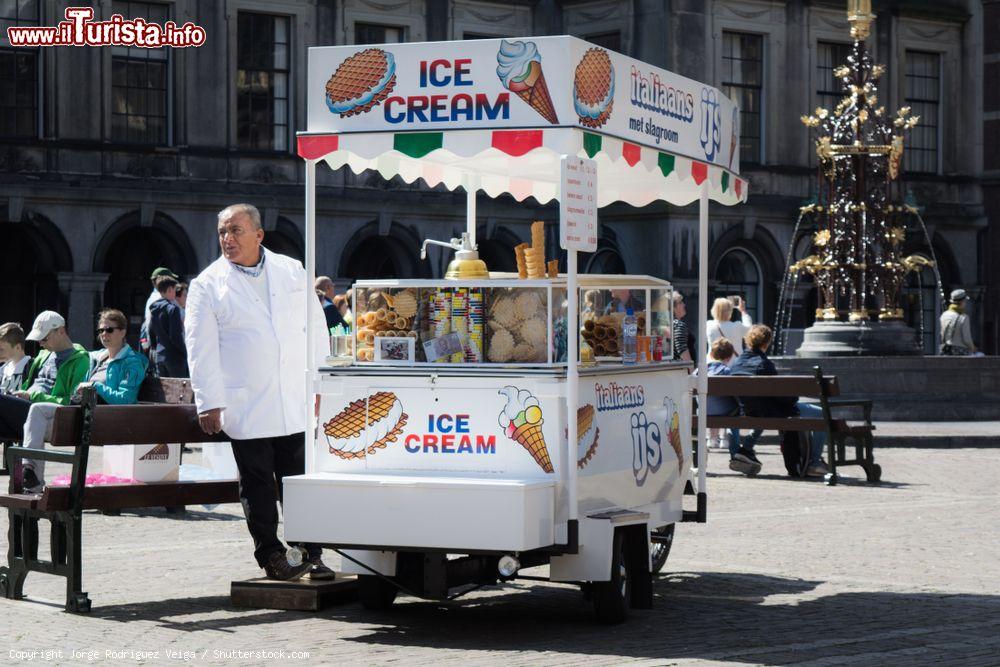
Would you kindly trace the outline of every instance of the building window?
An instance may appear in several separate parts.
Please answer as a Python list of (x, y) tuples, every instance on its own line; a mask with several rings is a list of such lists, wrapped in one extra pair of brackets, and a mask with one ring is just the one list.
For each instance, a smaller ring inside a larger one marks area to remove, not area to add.
[(762, 162), (763, 51), (763, 37), (758, 35), (730, 32), (723, 32), (723, 38), (721, 87), (723, 92), (738, 105), (741, 111), (741, 162), (754, 164)]
[[(38, 136), (39, 48), (12, 48), (0, 48), (0, 137), (30, 138)], [(29, 26), (38, 24), (39, 12), (37, 0), (19, 1), (0, 2), (0, 44), (7, 43), (6, 28), (13, 26)]]
[[(717, 267), (715, 274), (716, 283), (712, 299), (737, 295), (743, 299), (746, 305), (747, 312), (752, 318), (754, 322), (761, 322), (762, 310), (762, 274), (759, 263), (751, 253), (741, 248), (734, 248), (724, 254)], [(733, 320), (739, 319), (739, 313), (734, 310)]]
[(355, 38), (354, 43), (357, 45), (390, 43), (400, 43), (405, 41), (405, 29), (402, 27), (363, 23), (355, 23)]
[(621, 52), (621, 34), (619, 30), (586, 35), (582, 38), (591, 43), (613, 51)]
[(832, 113), (839, 102), (845, 95), (842, 82), (832, 73), (836, 68), (847, 64), (847, 60), (852, 48), (850, 44), (819, 42), (817, 46), (817, 105), (827, 109)]
[(464, 31), (462, 38), (464, 40), (473, 40), (494, 39), (498, 39), (498, 36), (494, 35), (490, 35), (483, 33), (472, 32)]
[(240, 148), (282, 151), (288, 150), (289, 127), (289, 18), (255, 13), (239, 12), (238, 17), (237, 76), (237, 140)]
[[(149, 145), (164, 145), (168, 144), (169, 74), (169, 55), (166, 46), (155, 49), (120, 47), (112, 47), (112, 105), (111, 109), (112, 139), (118, 142)], [(166, 5), (115, 0), (112, 4), (112, 13), (121, 15), (127, 19), (141, 18), (152, 23), (162, 24), (169, 20), (169, 7)]]
[(911, 114), (920, 117), (920, 123), (911, 130), (905, 157), (905, 165), (909, 171), (934, 173), (938, 171), (938, 154), (940, 115), (940, 54), (906, 51), (906, 106), (911, 107)]

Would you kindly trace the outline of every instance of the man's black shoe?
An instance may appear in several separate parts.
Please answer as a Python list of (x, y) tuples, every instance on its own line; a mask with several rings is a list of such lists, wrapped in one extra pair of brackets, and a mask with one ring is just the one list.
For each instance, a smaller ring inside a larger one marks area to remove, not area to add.
[(754, 463), (760, 465), (760, 461), (756, 456), (754, 451), (745, 447), (740, 447), (739, 453)]
[(22, 491), (26, 494), (41, 494), (44, 490), (44, 486), (40, 481), (32, 468), (24, 468), (22, 472)]
[(299, 579), (314, 566), (310, 561), (304, 561), (298, 565), (291, 565), (288, 561), (286, 555), (283, 551), (273, 553), (269, 558), (268, 562), (264, 569), (268, 578), (281, 581), (290, 581)]
[(311, 567), (305, 576), (311, 580), (334, 580), (336, 576), (334, 571), (323, 563), (320, 556), (318, 555), (313, 558), (308, 559), (307, 562)]

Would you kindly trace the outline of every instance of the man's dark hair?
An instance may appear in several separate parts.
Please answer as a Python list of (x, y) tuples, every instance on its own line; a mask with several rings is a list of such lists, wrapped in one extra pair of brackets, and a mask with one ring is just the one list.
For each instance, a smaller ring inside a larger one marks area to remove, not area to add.
[(162, 296), (169, 288), (178, 286), (178, 281), (172, 277), (166, 276), (159, 276), (155, 282), (155, 288)]
[(23, 348), (25, 344), (25, 333), (22, 327), (17, 322), (8, 322), (0, 326), (0, 340), (13, 347), (20, 346)]

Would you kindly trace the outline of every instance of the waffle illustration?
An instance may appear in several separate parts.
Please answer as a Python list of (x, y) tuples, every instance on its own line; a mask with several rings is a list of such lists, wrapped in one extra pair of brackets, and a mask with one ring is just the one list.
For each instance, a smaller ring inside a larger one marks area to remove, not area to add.
[(541, 57), (534, 42), (512, 41), (503, 40), (497, 55), (497, 74), (505, 88), (516, 94), (551, 124), (558, 124), (558, 118), (542, 70)]
[(396, 395), (390, 392), (378, 392), (365, 399), (355, 400), (329, 421), (324, 424), (324, 430), (331, 453), (343, 459), (359, 459), (375, 453), (397, 439), (407, 422), (408, 417)]
[[(578, 409), (577, 416), (577, 421), (578, 453), (583, 450), (582, 454), (578, 460), (577, 465), (579, 469), (583, 469), (595, 455), (598, 447), (600, 429), (594, 426), (594, 421), (595, 411), (594, 406), (590, 404), (586, 404)], [(593, 428), (593, 435), (590, 434)]]
[(167, 460), (169, 457), (169, 448), (167, 444), (158, 444), (141, 457), (138, 459), (144, 461), (161, 460)]
[(520, 390), (513, 386), (506, 386), (498, 392), (506, 397), (507, 401), (505, 407), (499, 414), (498, 420), (507, 437), (521, 444), (530, 454), (542, 470), (547, 473), (553, 473), (554, 469), (545, 441), (542, 428), (544, 422), (537, 398), (526, 390)]
[(587, 50), (575, 70), (574, 83), (574, 107), (578, 115), (580, 123), (588, 127), (597, 128), (605, 124), (612, 113), (615, 84), (614, 70), (608, 52), (599, 48), (592, 48)]
[(396, 82), (394, 58), (391, 53), (375, 48), (369, 48), (354, 54), (343, 61), (327, 82), (325, 88), (327, 105), (331, 112), (338, 113), (342, 118), (367, 112), (385, 100), (394, 87)]

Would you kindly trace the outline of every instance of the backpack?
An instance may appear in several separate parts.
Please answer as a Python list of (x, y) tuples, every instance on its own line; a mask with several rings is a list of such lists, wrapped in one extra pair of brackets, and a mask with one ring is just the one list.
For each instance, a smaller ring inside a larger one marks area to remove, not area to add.
[(810, 451), (808, 433), (793, 431), (782, 431), (780, 435), (780, 448), (788, 475), (792, 477), (805, 477), (808, 464)]

